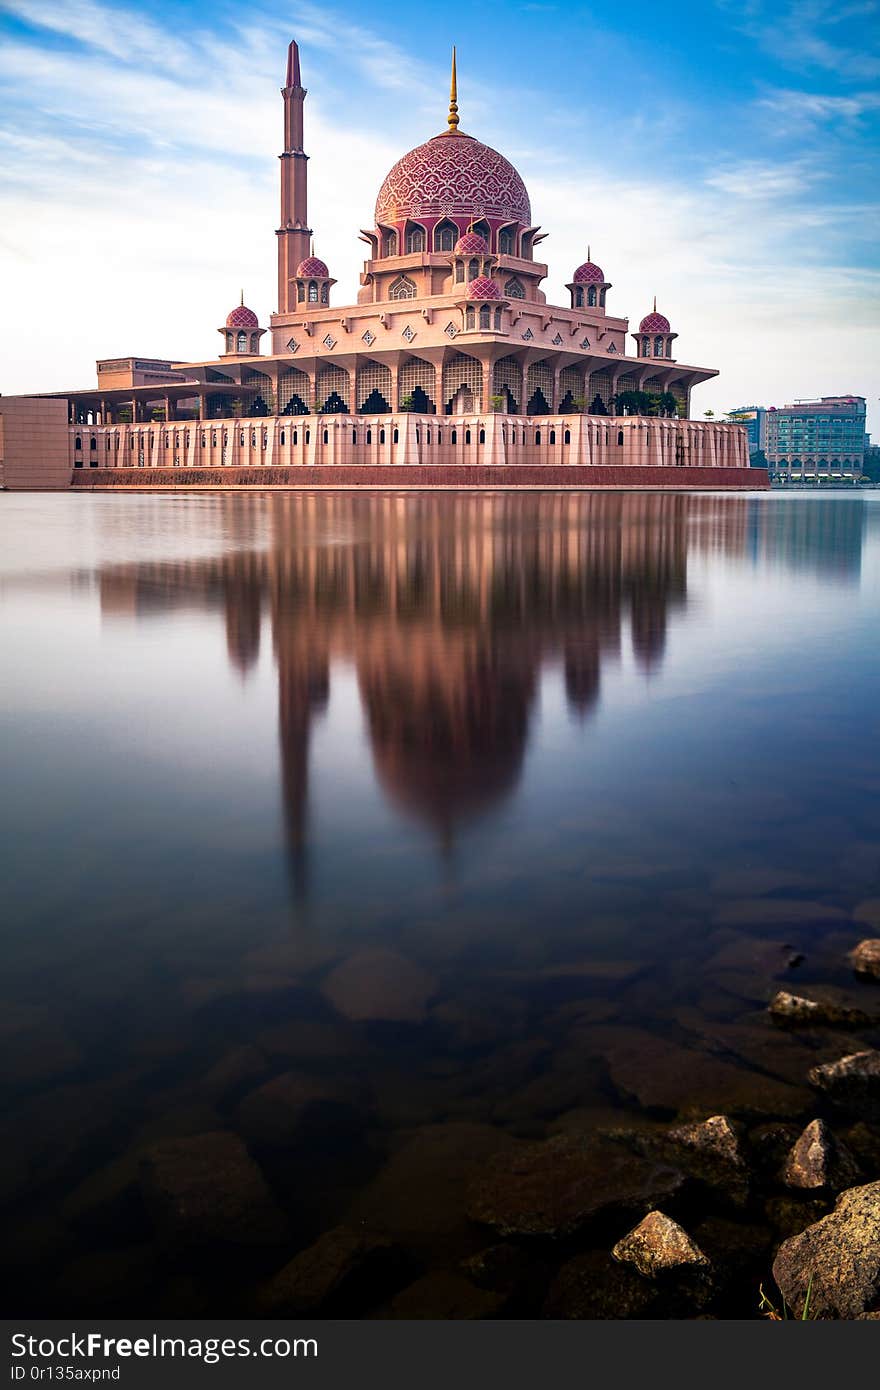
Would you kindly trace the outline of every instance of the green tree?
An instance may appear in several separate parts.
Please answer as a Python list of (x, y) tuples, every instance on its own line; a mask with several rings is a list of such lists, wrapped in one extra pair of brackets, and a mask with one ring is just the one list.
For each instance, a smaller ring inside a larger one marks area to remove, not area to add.
[(400, 398), (400, 410), (404, 412), (411, 412), (414, 407), (414, 395), (411, 393), (407, 393)]

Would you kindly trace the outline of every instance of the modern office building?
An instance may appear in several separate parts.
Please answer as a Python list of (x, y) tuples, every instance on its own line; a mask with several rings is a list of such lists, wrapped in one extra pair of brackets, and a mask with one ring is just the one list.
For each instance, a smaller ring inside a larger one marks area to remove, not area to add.
[(727, 412), (727, 420), (744, 426), (747, 434), (749, 455), (752, 463), (763, 463), (762, 457), (766, 449), (766, 408), (757, 406), (741, 406)]
[(765, 453), (771, 480), (779, 484), (800, 483), (816, 484), (837, 483), (855, 483), (862, 476), (865, 448), (866, 400), (859, 395), (825, 396), (817, 400), (802, 400), (780, 407), (768, 407), (765, 419)]

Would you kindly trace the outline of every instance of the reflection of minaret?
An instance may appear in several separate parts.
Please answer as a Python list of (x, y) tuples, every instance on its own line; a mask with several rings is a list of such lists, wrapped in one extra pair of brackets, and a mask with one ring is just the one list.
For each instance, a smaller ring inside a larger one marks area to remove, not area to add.
[(243, 577), (234, 573), (225, 580), (225, 605), (227, 650), (231, 664), (244, 675), (256, 662), (259, 652), (261, 628), (261, 595), (262, 585), (258, 573)]
[(329, 673), (326, 652), (319, 642), (319, 650), (310, 652), (304, 643), (302, 650), (285, 651), (279, 648), (279, 732), (281, 751), (281, 780), (290, 867), (295, 895), (301, 901), (306, 898), (308, 886), (307, 835), (309, 743), (312, 718), (326, 708), (329, 690)]

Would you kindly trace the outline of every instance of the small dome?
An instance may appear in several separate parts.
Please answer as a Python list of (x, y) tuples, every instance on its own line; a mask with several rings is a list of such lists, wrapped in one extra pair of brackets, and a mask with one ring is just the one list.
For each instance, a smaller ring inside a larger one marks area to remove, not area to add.
[(259, 327), (257, 315), (250, 309), (242, 304), (233, 309), (226, 318), (226, 328), (246, 328), (255, 329)]
[(573, 282), (577, 284), (594, 283), (605, 283), (604, 273), (600, 267), (591, 261), (588, 260), (576, 269), (573, 276)]
[(639, 326), (639, 331), (643, 333), (652, 333), (667, 334), (671, 332), (670, 324), (667, 318), (663, 315), (655, 311), (653, 311), (643, 318)]
[(454, 248), (454, 254), (461, 255), (486, 255), (489, 249), (487, 243), (483, 237), (477, 233), (470, 231), (460, 237)]
[(328, 268), (322, 260), (314, 256), (309, 256), (300, 263), (296, 272), (296, 277), (300, 278), (305, 277), (329, 278), (329, 273)]
[(478, 300), (496, 300), (502, 297), (499, 289), (494, 280), (484, 276), (479, 276), (469, 283), (467, 292), (469, 299)]

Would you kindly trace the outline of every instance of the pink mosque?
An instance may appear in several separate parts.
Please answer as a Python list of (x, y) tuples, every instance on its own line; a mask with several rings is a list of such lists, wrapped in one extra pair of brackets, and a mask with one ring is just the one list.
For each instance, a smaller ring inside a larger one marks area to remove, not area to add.
[[(359, 234), (369, 248), (355, 305), (333, 305), (334, 277), (315, 251), (309, 218), (302, 79), (298, 46), (290, 43), (283, 96), (284, 148), (280, 158), (281, 217), (277, 231), (278, 305), (266, 329), (242, 298), (220, 326), (221, 354), (199, 363), (129, 357), (98, 360), (95, 388), (0, 399), (0, 480), (7, 488), (285, 487), (767, 487), (766, 471), (749, 467), (746, 432), (740, 425), (689, 419), (691, 389), (717, 372), (676, 360), (676, 334), (655, 303), (634, 332), (607, 305), (612, 283), (590, 256), (570, 274), (567, 306), (549, 305), (541, 288), (549, 267), (535, 255), (546, 234), (535, 224), (524, 180), (504, 156), (460, 129), (454, 53), (447, 128), (402, 156), (377, 192), (374, 225)], [(646, 395), (653, 397), (652, 414), (639, 414)]]

